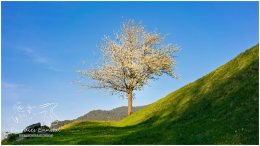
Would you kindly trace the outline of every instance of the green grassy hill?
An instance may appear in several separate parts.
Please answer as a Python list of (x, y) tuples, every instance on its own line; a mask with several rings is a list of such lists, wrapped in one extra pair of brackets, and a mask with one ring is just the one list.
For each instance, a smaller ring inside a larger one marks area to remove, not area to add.
[(51, 138), (31, 138), (18, 141), (13, 138), (3, 141), (3, 144), (95, 144), (258, 144), (259, 130), (259, 116), (259, 52), (258, 44), (229, 62), (203, 77), (194, 82), (189, 84), (170, 94), (158, 101), (142, 109), (130, 116), (118, 122), (93, 122), (87, 121), (70, 123), (62, 127), (62, 131), (56, 134)]

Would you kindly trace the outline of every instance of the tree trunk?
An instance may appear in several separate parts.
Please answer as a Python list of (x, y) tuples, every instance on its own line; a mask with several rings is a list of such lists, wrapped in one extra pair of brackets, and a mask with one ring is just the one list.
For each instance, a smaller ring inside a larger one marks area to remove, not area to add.
[(128, 116), (132, 114), (132, 94), (133, 90), (131, 88), (128, 92)]

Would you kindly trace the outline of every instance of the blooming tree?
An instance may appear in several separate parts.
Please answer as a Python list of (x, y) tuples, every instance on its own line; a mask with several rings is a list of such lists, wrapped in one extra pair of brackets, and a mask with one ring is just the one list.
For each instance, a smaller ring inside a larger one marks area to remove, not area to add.
[(109, 36), (105, 36), (102, 42), (98, 47), (102, 51), (102, 56), (101, 61), (98, 66), (87, 70), (82, 70), (78, 72), (84, 77), (88, 77), (93, 79), (97, 82), (87, 86), (91, 88), (104, 89), (108, 89), (114, 93), (125, 94), (128, 98), (128, 115), (132, 114), (132, 105), (133, 91), (143, 89), (144, 85), (148, 84), (148, 80), (152, 79), (156, 79), (164, 73), (172, 77), (177, 78), (173, 70), (175, 66), (175, 62), (173, 54), (177, 49), (174, 45), (170, 44), (165, 44), (164, 41), (165, 37), (162, 37), (159, 33), (155, 32), (147, 32), (144, 27), (141, 23), (137, 24), (132, 20), (128, 20), (130, 21), (124, 22), (119, 33), (115, 33), (113, 38)]

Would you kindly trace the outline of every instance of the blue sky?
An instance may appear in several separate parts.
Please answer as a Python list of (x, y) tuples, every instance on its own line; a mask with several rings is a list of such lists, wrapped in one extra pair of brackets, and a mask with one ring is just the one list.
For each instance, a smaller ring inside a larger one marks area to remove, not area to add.
[[(44, 121), (48, 124), (55, 119), (62, 120), (75, 118), (95, 109), (109, 109), (127, 105), (127, 100), (96, 90), (86, 90), (71, 82), (80, 78), (76, 71), (84, 68), (82, 62), (93, 64), (97, 61), (99, 56), (95, 54), (97, 45), (104, 35), (119, 30), (120, 25), (123, 20), (130, 19), (143, 22), (149, 32), (155, 30), (164, 34), (171, 34), (167, 41), (177, 44), (182, 47), (176, 55), (177, 65), (175, 71), (181, 77), (177, 80), (163, 75), (159, 80), (150, 82), (150, 85), (145, 87), (143, 91), (136, 92), (136, 98), (133, 102), (133, 106), (150, 104), (184, 85), (201, 77), (225, 63), (245, 50), (258, 43), (259, 38), (258, 31), (258, 2), (2, 2), (2, 71), (2, 91), (1, 95), (2, 107), (2, 130), (21, 129), (30, 124)], [(55, 115), (44, 120), (41, 114), (43, 104), (56, 105), (54, 111)], [(16, 107), (20, 107), (19, 112)], [(31, 112), (27, 111), (31, 108)]]

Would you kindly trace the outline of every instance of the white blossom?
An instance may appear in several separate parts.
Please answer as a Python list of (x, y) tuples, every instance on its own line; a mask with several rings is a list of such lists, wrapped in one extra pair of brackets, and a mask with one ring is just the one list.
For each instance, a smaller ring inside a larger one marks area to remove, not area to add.
[(121, 27), (120, 33), (114, 33), (113, 39), (111, 36), (105, 36), (102, 41), (102, 42), (98, 47), (102, 53), (101, 62), (95, 67), (84, 71), (84, 69), (78, 72), (83, 76), (89, 77), (97, 81), (96, 84), (90, 85), (86, 85), (91, 88), (106, 89), (110, 89), (114, 93), (129, 93), (129, 91), (137, 90), (141, 90), (143, 86), (147, 84), (150, 79), (155, 79), (163, 74), (166, 74), (175, 78), (176, 78), (175, 72), (173, 70), (176, 64), (174, 58), (173, 53), (177, 51), (177, 47), (172, 44), (165, 44), (164, 41), (165, 37), (156, 32), (147, 32), (142, 23), (136, 24), (131, 20), (124, 23)]

